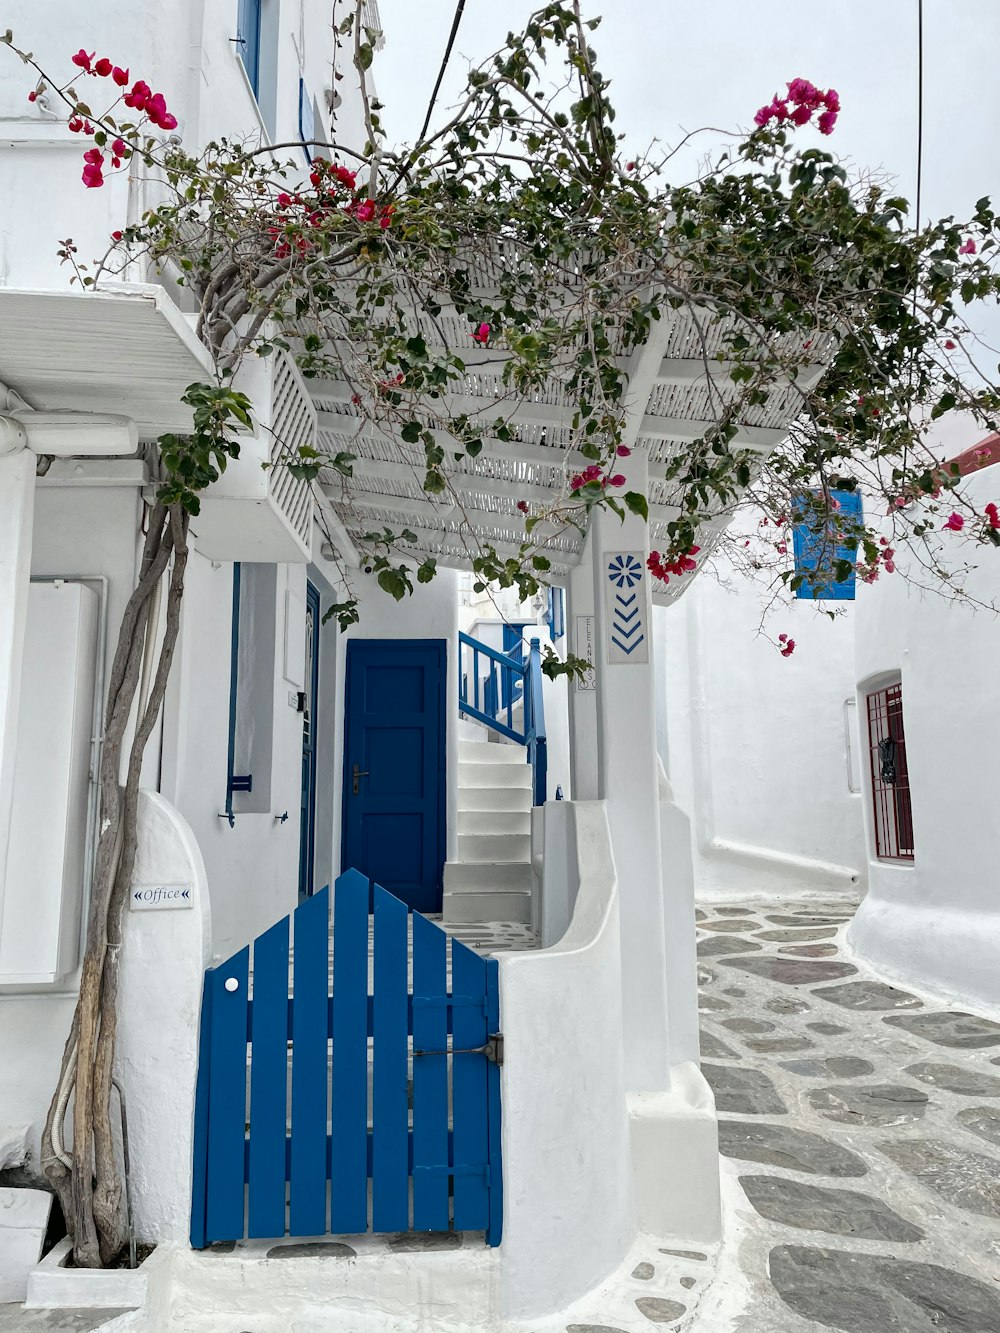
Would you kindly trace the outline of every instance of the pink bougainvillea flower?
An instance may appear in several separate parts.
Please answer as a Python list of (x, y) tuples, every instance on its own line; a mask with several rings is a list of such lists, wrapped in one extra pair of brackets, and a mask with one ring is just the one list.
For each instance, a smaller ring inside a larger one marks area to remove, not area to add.
[(831, 87), (822, 97), (823, 103), (828, 110), (835, 112), (839, 112), (840, 108), (839, 92)]
[(396, 205), (390, 204), (384, 208), (379, 219), (379, 225), (382, 230), (386, 230), (391, 226), (394, 214), (396, 210)]
[(93, 70), (94, 74), (101, 77), (108, 77), (112, 72), (113, 68), (113, 62), (106, 57), (101, 57), (95, 64)]
[(356, 173), (345, 166), (338, 165), (333, 168), (332, 174), (338, 182), (353, 190), (356, 188)]
[(616, 455), (619, 457), (627, 457), (631, 456), (632, 451), (630, 447), (623, 445), (619, 445), (616, 449)]
[(620, 487), (625, 485), (627, 481), (626, 477), (621, 474), (615, 474), (609, 478), (608, 484), (613, 487)]
[(280, 192), (277, 197), (277, 203), (280, 208), (286, 208), (290, 206), (292, 202), (292, 197), (286, 192)]
[(529, 511), (529, 506), (527, 502), (523, 500), (519, 500), (516, 505), (517, 510), (526, 515)]
[(819, 102), (821, 95), (816, 87), (807, 79), (797, 78), (787, 83), (789, 100), (798, 105), (814, 106)]
[(369, 222), (374, 219), (376, 207), (372, 200), (365, 199), (358, 203), (354, 210), (355, 214), (359, 221), (364, 222)]
[(128, 151), (128, 147), (123, 139), (119, 137), (113, 141), (111, 148), (111, 152), (118, 157), (124, 157)]
[(120, 242), (123, 238), (123, 232), (120, 230), (116, 230), (111, 233), (111, 239), (116, 243)]
[(837, 112), (829, 110), (825, 110), (819, 117), (817, 122), (820, 132), (826, 136), (832, 133), (837, 121)]
[(791, 114), (790, 118), (795, 125), (801, 126), (807, 123), (811, 119), (812, 111), (808, 105), (803, 104), (795, 107)]
[(360, 406), (362, 401), (360, 395), (353, 393), (351, 399), (352, 404), (356, 406)]
[(126, 106), (139, 111), (145, 111), (148, 100), (153, 95), (150, 87), (144, 80), (137, 80), (130, 91), (124, 95), (123, 100)]
[(975, 254), (977, 250), (977, 246), (975, 240), (970, 237), (959, 247), (959, 253), (963, 255), (968, 255)]
[(953, 340), (949, 339), (943, 343), (945, 349), (950, 351), (956, 349), (956, 344)]
[(996, 530), (1000, 530), (1000, 510), (995, 502), (991, 502), (985, 506), (985, 512), (991, 529)]
[(486, 322), (482, 322), (472, 334), (472, 338), (476, 343), (484, 346), (488, 344), (491, 333), (491, 325)]
[(634, 161), (626, 163), (626, 170), (630, 172), (635, 170), (636, 164)]
[(93, 60), (96, 52), (93, 52), (88, 55), (82, 47), (78, 52), (71, 57), (72, 63), (88, 73), (90, 73)]
[(104, 159), (99, 150), (95, 148), (84, 154), (84, 165), (81, 178), (87, 188), (97, 188), (103, 185), (104, 181), (102, 170)]
[(37, 100), (38, 94), (37, 90), (33, 90), (28, 93), (28, 99), (29, 103), (33, 103)]
[(780, 643), (784, 643), (788, 640), (788, 635), (784, 633), (778, 635), (778, 640)]
[(784, 645), (780, 650), (781, 655), (786, 658), (791, 656), (795, 650), (796, 644), (794, 639), (784, 636)]
[(114, 83), (120, 87), (126, 87), (130, 79), (130, 73), (128, 69), (123, 69), (115, 65), (111, 72), (111, 76)]
[(82, 118), (74, 116), (68, 122), (68, 128), (71, 132), (76, 133), (82, 131), (84, 122), (83, 122)]
[(93, 136), (96, 132), (94, 127), (89, 120), (85, 119), (83, 126), (83, 133), (89, 136)]
[(965, 518), (960, 514), (953, 511), (943, 525), (944, 529), (957, 532), (962, 530), (965, 525)]

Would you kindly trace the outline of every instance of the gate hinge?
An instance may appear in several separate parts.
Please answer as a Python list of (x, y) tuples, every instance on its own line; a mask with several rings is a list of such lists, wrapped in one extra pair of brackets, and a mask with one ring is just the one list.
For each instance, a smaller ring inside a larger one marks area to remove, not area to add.
[(489, 1062), (501, 1066), (504, 1062), (504, 1038), (502, 1033), (496, 1033), (491, 1035), (484, 1045), (474, 1048), (455, 1048), (435, 1050), (414, 1050), (412, 1056), (416, 1057), (467, 1054), (483, 1054)]

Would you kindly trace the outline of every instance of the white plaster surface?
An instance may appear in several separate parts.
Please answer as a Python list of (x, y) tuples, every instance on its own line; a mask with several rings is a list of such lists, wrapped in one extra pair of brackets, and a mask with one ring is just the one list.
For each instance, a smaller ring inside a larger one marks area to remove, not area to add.
[(503, 1069), (505, 1204), (501, 1275), (503, 1312), (510, 1317), (540, 1316), (556, 1311), (584, 1294), (614, 1270), (636, 1235), (625, 1099), (620, 968), (619, 895), (605, 811), (599, 803), (571, 803), (558, 812), (570, 824), (580, 882), (570, 927), (558, 943), (544, 950), (500, 957), (501, 1003), (506, 1055)]
[(67, 1265), (71, 1250), (70, 1238), (63, 1238), (32, 1270), (27, 1279), (26, 1309), (100, 1310), (137, 1308), (143, 1306), (146, 1296), (147, 1279), (143, 1264), (137, 1270), (121, 1269), (103, 1270), (75, 1268)]
[[(867, 748), (861, 748), (866, 830), (869, 848), (869, 892), (850, 927), (848, 941), (857, 954), (886, 976), (991, 1013), (1000, 1012), (1000, 901), (997, 894), (997, 848), (1000, 843), (1000, 807), (996, 798), (995, 758), (1000, 749), (1000, 621), (994, 615), (909, 587), (899, 575), (881, 579), (859, 603), (857, 642), (858, 716), (866, 743), (865, 694), (893, 675), (901, 681), (915, 848), (912, 864), (875, 859)], [(958, 534), (945, 533), (945, 567), (967, 560), (978, 566), (963, 581), (971, 597), (986, 603), (1000, 594), (999, 554), (991, 548), (977, 548)], [(962, 490), (980, 512), (987, 502), (1000, 500), (1000, 470), (993, 466), (965, 479)], [(958, 449), (974, 442), (978, 434), (958, 442)]]
[(140, 798), (135, 883), (190, 883), (194, 908), (185, 910), (125, 913), (122, 953), (117, 1069), (127, 1100), (131, 1171), (136, 1233), (142, 1242), (183, 1241), (189, 1234), (193, 1120), (203, 973), (209, 957), (210, 923), (207, 882), (203, 860), (190, 828), (171, 805), (156, 793), (144, 792)]
[(699, 898), (798, 893), (802, 891), (855, 893), (864, 884), (865, 858), (860, 795), (850, 792), (844, 700), (854, 695), (854, 612), (851, 603), (834, 604), (847, 613), (830, 622), (810, 600), (796, 600), (771, 616), (768, 633), (788, 632), (797, 642), (793, 656), (783, 659), (770, 642), (756, 635), (763, 610), (761, 588), (723, 565), (720, 582), (710, 571), (700, 576), (677, 604), (654, 612), (657, 647), (662, 649), (666, 665), (658, 683), (658, 709), (662, 719), (660, 745), (678, 805), (692, 814), (695, 881)]
[(27, 1188), (0, 1187), (0, 1302), (23, 1301), (27, 1293), (28, 1275), (39, 1259), (53, 1197), (44, 1191)]

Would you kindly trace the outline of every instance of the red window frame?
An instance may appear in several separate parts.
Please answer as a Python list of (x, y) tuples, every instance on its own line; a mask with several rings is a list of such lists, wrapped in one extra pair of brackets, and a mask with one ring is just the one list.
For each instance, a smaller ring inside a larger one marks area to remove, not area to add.
[(870, 768), (876, 858), (909, 862), (914, 861), (914, 845), (912, 815), (905, 740), (901, 684), (897, 682), (867, 694)]

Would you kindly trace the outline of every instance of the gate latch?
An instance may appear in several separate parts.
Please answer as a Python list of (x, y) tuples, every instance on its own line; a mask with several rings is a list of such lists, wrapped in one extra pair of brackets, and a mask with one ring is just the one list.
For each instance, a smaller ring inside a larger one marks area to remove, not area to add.
[(474, 1048), (458, 1048), (447, 1050), (413, 1050), (413, 1057), (441, 1055), (470, 1054), (483, 1054), (489, 1062), (501, 1066), (504, 1061), (504, 1038), (502, 1033), (496, 1033), (491, 1035), (487, 1042), (482, 1046)]

